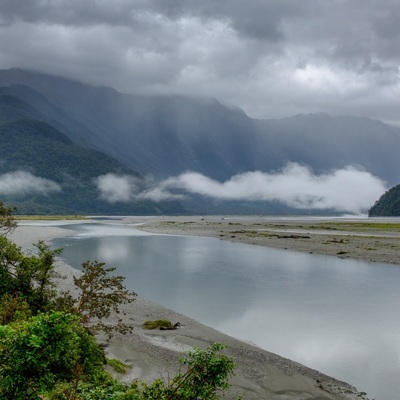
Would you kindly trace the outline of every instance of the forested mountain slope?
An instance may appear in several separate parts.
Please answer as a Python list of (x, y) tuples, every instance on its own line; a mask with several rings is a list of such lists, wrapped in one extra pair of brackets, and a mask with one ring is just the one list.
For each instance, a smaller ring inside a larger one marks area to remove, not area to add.
[[(100, 198), (100, 194), (95, 181), (97, 177), (110, 173), (138, 176), (131, 168), (127, 167), (101, 151), (85, 148), (74, 143), (65, 135), (45, 122), (21, 117), (40, 117), (39, 113), (32, 108), (15, 98), (1, 96), (0, 101), (0, 120), (10, 120), (12, 114), (17, 120), (0, 123), (0, 173), (12, 180), (15, 186), (25, 185), (7, 194), (6, 181), (0, 184), (6, 191), (2, 196), (2, 200), (15, 205), (20, 213), (52, 214), (56, 213), (67, 214), (95, 214), (104, 213), (108, 214), (123, 213), (153, 214), (183, 211), (179, 203), (156, 203), (148, 201), (138, 201), (132, 200), (129, 204), (123, 203), (112, 204)], [(44, 187), (27, 189), (33, 179), (37, 179), (37, 185)], [(4, 109), (6, 109), (8, 118), (5, 117)]]
[(400, 217), (400, 184), (393, 187), (381, 196), (379, 200), (373, 205), (369, 211), (369, 216), (373, 217), (374, 216), (387, 216)]

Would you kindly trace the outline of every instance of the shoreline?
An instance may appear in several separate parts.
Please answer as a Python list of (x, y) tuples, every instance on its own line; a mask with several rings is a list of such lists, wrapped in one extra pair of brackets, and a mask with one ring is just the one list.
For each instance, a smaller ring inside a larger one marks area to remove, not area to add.
[[(400, 265), (400, 219), (394, 222), (386, 219), (332, 218), (320, 218), (316, 217), (311, 220), (306, 218), (275, 217), (198, 216), (183, 217), (157, 217), (146, 221), (135, 228), (152, 233), (212, 237), (224, 240), (262, 246), (329, 256), (362, 260), (372, 262)], [(125, 223), (132, 224), (132, 219), (126, 218)]]
[[(107, 357), (117, 359), (133, 366), (126, 375), (117, 375), (122, 381), (131, 381), (135, 379), (150, 381), (161, 377), (166, 379), (179, 370), (179, 359), (194, 346), (203, 348), (215, 342), (227, 345), (226, 353), (234, 358), (238, 365), (235, 376), (231, 380), (232, 388), (224, 394), (226, 399), (234, 399), (241, 393), (246, 392), (245, 399), (298, 399), (343, 400), (366, 399), (365, 394), (357, 391), (352, 385), (337, 380), (300, 364), (219, 332), (188, 317), (141, 298), (137, 298), (131, 305), (123, 307), (125, 321), (134, 327), (133, 333), (125, 335), (116, 334), (108, 343), (104, 337), (98, 336), (99, 341), (105, 346)], [(23, 248), (29, 251), (33, 249), (32, 243), (42, 240), (47, 241), (72, 234), (69, 230), (55, 225), (19, 225), (10, 238)], [(142, 329), (142, 323), (150, 319), (169, 319), (174, 323), (179, 321), (182, 325), (180, 329), (173, 331), (150, 331)], [(57, 259), (57, 270), (66, 278), (58, 280), (57, 284), (60, 290), (73, 290), (72, 276), (79, 274), (77, 270)], [(124, 219), (123, 223), (129, 225), (145, 224), (138, 227), (144, 230), (156, 229), (156, 223), (165, 222), (164, 218), (129, 218)], [(165, 224), (162, 225), (159, 233), (166, 233)], [(201, 225), (207, 226), (202, 218), (198, 217)], [(210, 231), (203, 230), (203, 236)]]

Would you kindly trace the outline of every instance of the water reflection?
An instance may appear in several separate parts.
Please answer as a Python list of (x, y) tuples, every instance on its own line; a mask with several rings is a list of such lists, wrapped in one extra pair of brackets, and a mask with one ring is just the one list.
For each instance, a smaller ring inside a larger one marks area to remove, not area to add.
[[(261, 347), (292, 359), (348, 382), (382, 400), (396, 399), (400, 372), (400, 314), (397, 309), (399, 302), (400, 267), (298, 253), (227, 242), (208, 238), (143, 235), (129, 228), (102, 226), (93, 227), (74, 225), (75, 237), (57, 241), (64, 249), (63, 255), (70, 264), (77, 267), (85, 260), (99, 260), (117, 268), (119, 274), (126, 276), (127, 287), (143, 296), (201, 321), (233, 336), (253, 342)], [(103, 236), (108, 233), (114, 236)]]

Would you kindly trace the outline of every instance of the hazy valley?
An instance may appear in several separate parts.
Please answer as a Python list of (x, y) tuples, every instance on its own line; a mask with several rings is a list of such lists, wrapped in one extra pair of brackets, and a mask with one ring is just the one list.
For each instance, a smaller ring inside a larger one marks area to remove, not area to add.
[[(22, 213), (157, 214), (209, 213), (271, 214), (350, 213), (366, 212), (385, 191), (400, 182), (398, 165), (400, 142), (400, 129), (370, 119), (347, 116), (340, 117), (321, 114), (298, 115), (280, 120), (257, 120), (249, 118), (242, 110), (228, 107), (213, 99), (188, 98), (176, 96), (145, 96), (124, 94), (110, 88), (92, 86), (66, 79), (17, 69), (0, 70), (0, 132), (2, 143), (0, 154), (0, 188), (3, 199), (16, 205)], [(7, 179), (20, 182), (20, 190), (7, 189)], [(24, 180), (38, 179), (36, 184), (24, 186)], [(350, 195), (349, 190), (359, 186), (358, 190)]]

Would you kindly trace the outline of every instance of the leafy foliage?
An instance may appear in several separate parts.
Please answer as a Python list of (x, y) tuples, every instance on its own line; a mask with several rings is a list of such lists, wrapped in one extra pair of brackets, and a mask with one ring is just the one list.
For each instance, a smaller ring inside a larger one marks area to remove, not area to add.
[(117, 318), (116, 322), (112, 324), (107, 324), (104, 320), (110, 317), (111, 313), (120, 314), (120, 305), (124, 304), (128, 304), (134, 301), (136, 294), (127, 290), (123, 284), (124, 277), (120, 276), (111, 276), (108, 274), (116, 269), (114, 268), (105, 268), (105, 263), (93, 262), (89, 262), (82, 263), (83, 271), (82, 277), (74, 277), (74, 283), (79, 292), (78, 298), (73, 298), (69, 292), (64, 292), (59, 300), (59, 306), (79, 316), (82, 324), (86, 327), (93, 333), (103, 331), (111, 336), (112, 331), (117, 331), (121, 333), (129, 333), (132, 329), (130, 326), (124, 323), (122, 318)]
[(104, 357), (93, 336), (80, 325), (79, 318), (70, 314), (56, 312), (51, 314), (41, 314), (26, 321), (14, 323), (0, 327), (0, 392), (1, 398), (18, 400), (33, 399), (40, 399), (39, 395), (53, 389), (56, 383), (62, 381), (73, 381), (83, 376), (89, 376), (103, 367)]
[(0, 324), (5, 325), (18, 320), (24, 320), (31, 316), (32, 312), (28, 304), (20, 294), (7, 294), (9, 293), (3, 295), (1, 299), (0, 306)]
[(17, 226), (12, 214), (17, 210), (13, 207), (8, 207), (3, 204), (4, 203), (0, 201), (0, 235), (4, 235), (9, 233), (10, 232)]
[(215, 343), (205, 350), (201, 349), (195, 349), (189, 353), (187, 358), (182, 359), (181, 363), (187, 366), (187, 370), (183, 373), (179, 373), (166, 385), (160, 378), (150, 385), (143, 383), (133, 385), (139, 392), (141, 397), (137, 397), (137, 399), (149, 400), (153, 399), (172, 400), (185, 400), (194, 399), (215, 400), (219, 398), (218, 391), (223, 391), (229, 387), (228, 379), (232, 376), (236, 365), (234, 361), (229, 357), (220, 353), (224, 348), (222, 344)]
[(112, 369), (118, 373), (122, 374), (126, 374), (128, 369), (130, 366), (116, 359), (109, 359), (108, 357), (107, 361), (107, 365), (111, 367)]
[(48, 311), (56, 296), (53, 280), (56, 276), (54, 265), (54, 257), (61, 252), (61, 249), (51, 250), (44, 242), (40, 241), (36, 244), (38, 251), (37, 255), (27, 255), (14, 243), (4, 236), (0, 236), (0, 299), (5, 295), (17, 295), (22, 297), (27, 303), (34, 314), (41, 312)]
[(149, 320), (144, 322), (143, 327), (146, 329), (151, 330), (159, 328), (169, 328), (167, 329), (173, 328), (173, 324), (168, 320), (152, 320), (154, 321)]

